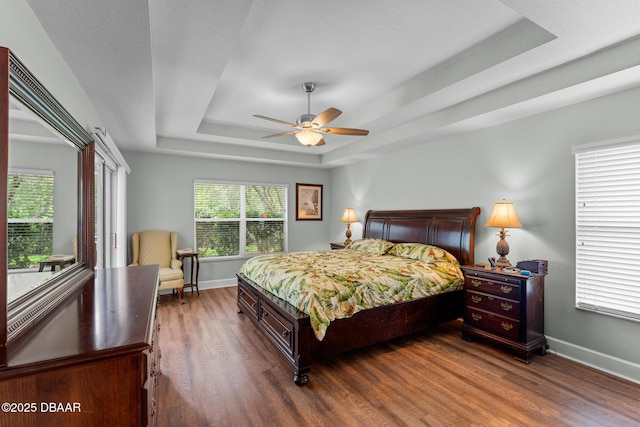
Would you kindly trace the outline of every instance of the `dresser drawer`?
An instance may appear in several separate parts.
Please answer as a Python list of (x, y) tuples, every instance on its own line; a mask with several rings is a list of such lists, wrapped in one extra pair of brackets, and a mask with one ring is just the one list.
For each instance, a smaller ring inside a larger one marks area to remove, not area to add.
[(515, 300), (520, 300), (520, 286), (518, 281), (497, 281), (478, 276), (465, 276), (465, 285), (466, 289), (471, 290), (478, 291)]
[(293, 356), (294, 350), (294, 335), (293, 333), (294, 325), (266, 304), (261, 304), (261, 311), (259, 320), (259, 324), (265, 331), (275, 344)]
[(483, 310), (475, 309), (471, 307), (467, 307), (465, 311), (465, 322), (468, 322), (472, 326), (485, 330), (491, 331), (497, 334), (513, 339), (520, 339), (520, 321), (488, 312)]
[(241, 310), (246, 313), (250, 315), (257, 320), (258, 318), (258, 302), (257, 298), (248, 291), (242, 288), (240, 288), (238, 292), (238, 305)]
[(520, 319), (521, 305), (519, 301), (499, 297), (489, 294), (472, 291), (467, 289), (465, 293), (465, 305), (471, 308), (475, 308), (480, 309), (515, 319)]

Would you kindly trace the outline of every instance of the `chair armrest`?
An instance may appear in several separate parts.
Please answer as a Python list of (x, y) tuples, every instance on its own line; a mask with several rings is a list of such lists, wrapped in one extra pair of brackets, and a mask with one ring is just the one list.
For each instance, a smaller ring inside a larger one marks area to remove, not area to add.
[(176, 259), (172, 259), (171, 262), (171, 269), (175, 269), (176, 270), (181, 268), (182, 266), (182, 261)]

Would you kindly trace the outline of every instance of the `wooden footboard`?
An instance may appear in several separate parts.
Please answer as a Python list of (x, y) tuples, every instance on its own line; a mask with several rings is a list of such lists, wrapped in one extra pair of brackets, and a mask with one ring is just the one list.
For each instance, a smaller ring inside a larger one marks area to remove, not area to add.
[(238, 282), (238, 312), (245, 313), (263, 332), (284, 356), (294, 369), (294, 382), (298, 385), (303, 385), (307, 383), (311, 360), (311, 339), (315, 339), (311, 326), (309, 316), (295, 308), (285, 301), (264, 291), (260, 291), (251, 281), (241, 274), (237, 274)]

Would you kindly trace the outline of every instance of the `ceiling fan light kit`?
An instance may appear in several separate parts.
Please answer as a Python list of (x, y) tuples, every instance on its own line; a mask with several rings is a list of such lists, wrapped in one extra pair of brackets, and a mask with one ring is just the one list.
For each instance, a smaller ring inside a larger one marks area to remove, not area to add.
[(368, 135), (369, 131), (361, 129), (339, 128), (328, 128), (324, 126), (338, 117), (342, 112), (335, 108), (331, 107), (316, 116), (310, 112), (310, 95), (314, 90), (317, 85), (313, 82), (306, 82), (302, 83), (303, 90), (307, 93), (308, 101), (308, 112), (299, 116), (296, 120), (295, 124), (261, 115), (254, 115), (254, 117), (275, 122), (298, 129), (299, 130), (283, 132), (266, 136), (262, 138), (277, 137), (294, 134), (301, 144), (308, 146), (321, 146), (326, 144), (322, 134), (350, 135), (363, 136)]

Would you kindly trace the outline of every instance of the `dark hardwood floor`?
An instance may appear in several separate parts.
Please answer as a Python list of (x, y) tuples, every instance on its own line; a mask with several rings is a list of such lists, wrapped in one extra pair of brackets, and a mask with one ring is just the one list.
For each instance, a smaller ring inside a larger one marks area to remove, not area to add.
[(309, 383), (301, 388), (294, 384), (290, 367), (246, 316), (236, 312), (236, 287), (201, 291), (200, 296), (185, 292), (185, 304), (180, 305), (177, 297), (161, 296), (159, 314), (161, 323), (160, 342), (163, 374), (159, 382), (159, 426), (414, 426), (418, 425), (441, 426), (640, 426), (640, 386), (592, 369), (552, 354), (537, 356), (529, 366), (516, 360), (508, 353), (487, 343), (463, 341), (460, 337), (460, 321), (451, 322), (433, 330), (345, 354), (312, 366)]

